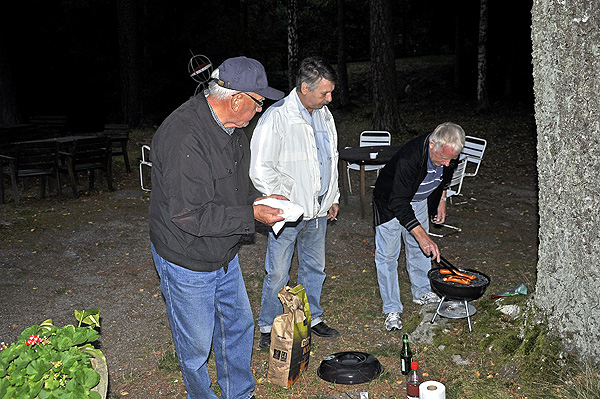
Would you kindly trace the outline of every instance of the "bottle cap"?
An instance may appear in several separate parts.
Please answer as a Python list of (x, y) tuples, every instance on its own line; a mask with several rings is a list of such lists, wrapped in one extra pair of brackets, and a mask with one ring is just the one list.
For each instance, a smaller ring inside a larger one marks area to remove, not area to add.
[(418, 362), (414, 361), (412, 362), (411, 363), (411, 369), (416, 370), (418, 369)]

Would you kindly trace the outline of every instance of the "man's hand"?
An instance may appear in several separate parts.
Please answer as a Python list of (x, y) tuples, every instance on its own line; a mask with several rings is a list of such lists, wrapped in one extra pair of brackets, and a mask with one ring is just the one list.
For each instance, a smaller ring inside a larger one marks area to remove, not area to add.
[(339, 211), (339, 205), (340, 204), (334, 203), (329, 210), (327, 216), (327, 220), (330, 221), (335, 220)]
[[(265, 205), (257, 204), (253, 205), (254, 214), (254, 218), (258, 221), (269, 226), (273, 226), (275, 223), (284, 219), (281, 215), (283, 212), (283, 210), (279, 208), (273, 208)], [(285, 196), (274, 194), (273, 195), (262, 197), (257, 198), (254, 202), (266, 198), (273, 198), (281, 200), (288, 200)]]
[(442, 200), (441, 199), (437, 209), (437, 213), (433, 219), (432, 218), (433, 223), (437, 224), (441, 224), (445, 222), (445, 220), (447, 213), (447, 208), (446, 201)]
[(430, 256), (439, 263), (440, 259), (440, 253), (439, 249), (437, 245), (429, 236), (420, 225), (411, 230), (410, 232), (415, 238), (419, 244), (420, 248), (426, 256)]

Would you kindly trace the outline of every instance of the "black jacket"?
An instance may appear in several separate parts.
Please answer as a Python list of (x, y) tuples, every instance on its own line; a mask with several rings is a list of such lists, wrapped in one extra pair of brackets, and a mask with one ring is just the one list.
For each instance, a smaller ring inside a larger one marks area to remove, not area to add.
[(255, 228), (252, 201), (260, 195), (252, 189), (251, 196), (248, 173), (250, 156), (248, 140), (242, 129), (236, 129), (231, 136), (220, 127), (212, 116), (205, 95), (199, 94), (182, 105), (165, 120), (155, 134), (152, 141), (150, 158), (152, 162), (152, 187), (149, 214), (150, 237), (158, 254), (170, 262), (195, 271), (213, 271), (227, 266), (237, 253), (241, 235), (253, 233)]
[[(409, 231), (420, 225), (411, 206), (411, 201), (427, 173), (427, 166), (430, 132), (413, 139), (401, 147), (380, 172), (375, 184), (373, 193), (374, 221), (376, 226), (387, 222), (395, 217)], [(455, 162), (451, 162), (451, 166), (443, 168), (442, 183), (428, 197), (429, 215), (435, 215), (443, 191), (450, 183), (455, 166)]]

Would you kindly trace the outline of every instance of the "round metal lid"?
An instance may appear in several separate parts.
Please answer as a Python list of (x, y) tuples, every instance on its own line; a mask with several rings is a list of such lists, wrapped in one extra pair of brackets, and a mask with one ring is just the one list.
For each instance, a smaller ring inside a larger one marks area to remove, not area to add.
[(317, 370), (318, 376), (326, 381), (341, 384), (358, 384), (367, 382), (376, 378), (385, 370), (375, 356), (366, 353), (349, 351), (337, 353), (325, 357)]

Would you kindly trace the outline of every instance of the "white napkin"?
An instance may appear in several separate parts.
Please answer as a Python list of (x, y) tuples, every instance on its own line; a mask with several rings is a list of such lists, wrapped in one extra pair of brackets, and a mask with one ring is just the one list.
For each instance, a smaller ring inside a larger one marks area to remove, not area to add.
[(294, 222), (298, 220), (302, 216), (304, 212), (303, 208), (299, 205), (291, 202), (292, 201), (281, 200), (274, 198), (266, 198), (255, 201), (255, 204), (259, 204), (268, 206), (274, 208), (278, 208), (283, 210), (283, 214), (280, 216), (284, 217), (284, 220), (275, 223), (272, 228), (276, 236), (283, 227), (286, 222)]

